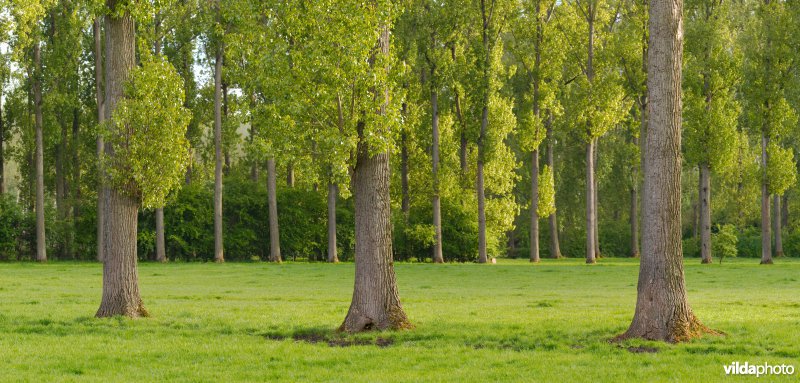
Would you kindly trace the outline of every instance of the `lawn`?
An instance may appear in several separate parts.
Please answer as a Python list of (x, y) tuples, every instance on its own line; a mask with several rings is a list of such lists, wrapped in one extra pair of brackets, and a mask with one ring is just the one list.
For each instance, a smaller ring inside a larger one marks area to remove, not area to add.
[(798, 371), (791, 377), (725, 377), (722, 366), (734, 362), (792, 364), (800, 370), (800, 259), (778, 259), (774, 266), (760, 266), (757, 259), (726, 260), (723, 264), (700, 265), (698, 259), (688, 259), (686, 272), (690, 303), (703, 323), (726, 334), (677, 345), (632, 341), (616, 345), (607, 341), (627, 328), (635, 306), (638, 261), (625, 259), (603, 259), (598, 265), (586, 266), (581, 259), (545, 260), (540, 264), (501, 259), (497, 265), (459, 264), (396, 264), (400, 294), (416, 330), (345, 336), (333, 332), (346, 315), (352, 290), (354, 265), (313, 263), (141, 264), (139, 273), (143, 299), (152, 316), (146, 319), (94, 319), (101, 295), (101, 265), (92, 263), (0, 263), (0, 381), (49, 381), (130, 382), (171, 381), (206, 382), (249, 381), (328, 381), (361, 382), (399, 381), (642, 382), (686, 381), (697, 382), (741, 380), (797, 381)]

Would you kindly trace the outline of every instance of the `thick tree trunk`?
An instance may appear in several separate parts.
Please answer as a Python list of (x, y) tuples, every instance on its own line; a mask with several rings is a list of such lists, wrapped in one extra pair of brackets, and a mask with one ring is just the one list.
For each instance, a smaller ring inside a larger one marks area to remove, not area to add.
[[(355, 282), (351, 305), (339, 331), (356, 332), (368, 330), (400, 329), (413, 327), (404, 312), (400, 301), (393, 264), (392, 251), (392, 237), (389, 155), (388, 151), (371, 155), (363, 136), (363, 127), (359, 127), (359, 142), (357, 146), (356, 163), (353, 173), (353, 188), (355, 204)], [(384, 26), (381, 30), (379, 40), (380, 52), (384, 55), (389, 55), (389, 29)], [(380, 113), (385, 115), (389, 97), (388, 87), (382, 91), (385, 103), (381, 108)]]
[(156, 261), (164, 263), (168, 261), (165, 252), (165, 242), (164, 219), (164, 212), (163, 208), (157, 208), (155, 212), (156, 239)]
[[(101, 305), (96, 314), (97, 317), (109, 317), (119, 315), (132, 317), (147, 316), (147, 312), (143, 305), (138, 288), (137, 261), (137, 231), (138, 201), (117, 187), (105, 189), (108, 197), (106, 206), (107, 220), (105, 221), (104, 240), (103, 288)], [(111, 12), (105, 16), (106, 44), (106, 56), (107, 60), (105, 80), (106, 115), (112, 116), (118, 102), (123, 96), (124, 84), (135, 65), (135, 44), (136, 40), (134, 20), (127, 11), (121, 15), (115, 16), (119, 3), (115, 0), (108, 0), (107, 5)], [(121, 126), (112, 126), (112, 135), (126, 136), (129, 127)], [(113, 146), (107, 145), (105, 151), (112, 159), (115, 154)]]
[[(103, 242), (104, 236), (103, 231), (105, 227), (105, 204), (107, 192), (104, 183), (105, 173), (103, 172), (100, 160), (104, 154), (104, 137), (98, 132), (96, 140), (96, 147), (98, 179), (97, 208), (96, 214), (97, 228), (97, 260), (103, 262), (104, 259), (103, 252), (105, 248)], [(105, 99), (103, 89), (104, 85), (103, 74), (103, 53), (101, 39), (101, 26), (100, 17), (96, 17), (93, 23), (94, 52), (95, 58), (95, 84), (98, 124), (103, 124), (105, 120), (105, 107), (104, 103)]]
[[(107, 205), (108, 218), (105, 242), (107, 246), (105, 253), (106, 257), (103, 266), (103, 289), (101, 305), (96, 314), (97, 317), (110, 317), (119, 315), (131, 317), (145, 317), (149, 315), (143, 304), (140, 294), (138, 284), (136, 236), (137, 230), (138, 202), (134, 199), (120, 193), (112, 188)], [(111, 28), (107, 28), (108, 33), (114, 33)], [(114, 77), (109, 76), (109, 82)]]
[[(555, 259), (562, 258), (562, 255), (560, 249), (557, 213), (555, 210), (549, 217), (550, 239), (550, 257)], [(547, 162), (552, 172), (555, 172), (554, 163), (554, 152), (555, 138), (552, 131), (552, 114), (548, 112), (548, 118), (546, 126), (547, 142)]]
[(782, 240), (781, 213), (781, 196), (774, 195), (774, 207), (775, 215), (774, 220), (775, 228), (774, 226), (775, 248), (775, 257), (782, 257), (784, 256)]
[[(441, 211), (439, 175), (439, 123), (438, 92), (434, 87), (431, 93), (432, 115), (432, 171), (433, 187), (432, 210), (435, 239), (432, 257), (433, 263), (443, 263)], [(434, 69), (431, 69), (431, 76), (433, 79)], [(432, 88), (435, 83), (432, 79)]]
[(328, 243), (327, 260), (331, 263), (338, 263), (339, 261), (337, 253), (337, 238), (336, 215), (336, 207), (338, 191), (338, 186), (332, 182), (328, 182), (328, 193), (327, 206), (328, 210), (327, 225), (327, 237)]
[(594, 140), (590, 139), (586, 146), (586, 226), (587, 230), (586, 237), (586, 264), (592, 264), (596, 263), (596, 250), (595, 241), (596, 237), (594, 232), (595, 228), (594, 222), (596, 216), (594, 200), (594, 189), (595, 185), (594, 178)]
[(44, 203), (43, 134), (42, 107), (41, 61), (40, 43), (36, 42), (33, 49), (35, 76), (33, 84), (35, 123), (35, 165), (36, 187), (36, 199), (35, 203), (36, 217), (36, 261), (41, 262), (47, 262), (45, 231)]
[(650, 123), (646, 139), (646, 160), (643, 197), (643, 226), (642, 251), (637, 292), (636, 310), (630, 328), (618, 338), (639, 338), (672, 342), (687, 341), (709, 331), (694, 315), (687, 301), (683, 268), (681, 234), (681, 161), (680, 157), (681, 139), (681, 74), (682, 52), (682, 1), (653, 0), (650, 4), (650, 48), (648, 54), (648, 86)]
[(762, 171), (761, 194), (761, 235), (762, 251), (761, 264), (772, 264), (771, 234), (770, 205), (770, 195), (768, 190), (767, 173), (766, 171), (768, 158), (767, 149), (769, 138), (762, 132), (761, 141), (761, 153)]
[(539, 173), (538, 150), (534, 150), (531, 154), (531, 195), (530, 218), (530, 262), (538, 263), (540, 261), (539, 246), (539, 215), (537, 210), (539, 198), (538, 183)]
[(712, 263), (711, 242), (711, 217), (710, 198), (711, 194), (710, 187), (710, 170), (708, 164), (700, 164), (699, 196), (700, 215), (701, 259), (701, 263), (706, 264)]
[(223, 53), (222, 42), (216, 42), (221, 45), (216, 48), (214, 77), (215, 81), (214, 102), (214, 131), (215, 165), (214, 204), (214, 235), (215, 241), (214, 262), (224, 262), (223, 227), (223, 184), (222, 180), (223, 174), (222, 126), (222, 67)]
[(281, 263), (282, 261), (280, 247), (278, 214), (277, 210), (276, 179), (276, 170), (275, 159), (271, 157), (267, 161), (267, 181), (269, 220), (270, 253), (269, 260), (272, 262)]

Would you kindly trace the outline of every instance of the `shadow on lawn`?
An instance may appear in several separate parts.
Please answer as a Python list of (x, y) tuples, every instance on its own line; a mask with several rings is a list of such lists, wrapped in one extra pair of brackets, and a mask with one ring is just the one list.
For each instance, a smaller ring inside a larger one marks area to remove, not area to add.
[(294, 331), (290, 334), (275, 332), (262, 333), (260, 335), (269, 340), (281, 341), (291, 339), (297, 342), (303, 342), (313, 344), (326, 344), (331, 347), (371, 346), (376, 346), (382, 348), (389, 347), (395, 343), (395, 339), (382, 333), (348, 334), (324, 328), (302, 328)]

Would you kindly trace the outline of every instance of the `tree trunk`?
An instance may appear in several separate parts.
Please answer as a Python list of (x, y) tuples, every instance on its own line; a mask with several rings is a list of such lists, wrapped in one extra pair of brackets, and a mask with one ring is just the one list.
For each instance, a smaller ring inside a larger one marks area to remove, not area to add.
[(339, 261), (337, 253), (337, 237), (336, 214), (336, 205), (338, 192), (338, 188), (336, 184), (332, 182), (328, 182), (328, 202), (327, 206), (328, 210), (327, 234), (328, 244), (327, 260), (331, 263), (338, 263)]
[(433, 79), (435, 69), (431, 69), (431, 75), (432, 79), (431, 83), (432, 89), (431, 93), (432, 115), (432, 170), (433, 188), (432, 211), (435, 239), (432, 257), (433, 263), (443, 263), (442, 235), (440, 191), (439, 174), (439, 142), (440, 138), (439, 125), (438, 92), (434, 87), (436, 83)]
[(40, 43), (36, 42), (33, 49), (35, 77), (33, 82), (35, 125), (35, 152), (36, 198), (35, 204), (36, 216), (36, 261), (41, 262), (47, 262), (45, 231), (44, 201), (43, 136), (42, 105), (41, 64)]
[(222, 67), (223, 53), (222, 42), (217, 42), (218, 46), (215, 55), (215, 62), (214, 79), (215, 83), (214, 98), (214, 131), (215, 165), (214, 204), (214, 235), (215, 241), (214, 262), (224, 262), (223, 227), (223, 184), (222, 180), (223, 174), (222, 126)]
[(294, 187), (295, 183), (295, 174), (294, 170), (293, 163), (288, 163), (287, 166), (287, 176), (286, 180), (287, 186), (291, 188)]
[(781, 213), (781, 196), (776, 195), (775, 194), (773, 198), (774, 202), (774, 206), (775, 216), (773, 221), (775, 225), (774, 229), (775, 245), (775, 257), (782, 257), (784, 256), (782, 240)]
[(476, 172), (476, 184), (478, 216), (478, 240), (479, 252), (478, 263), (486, 263), (488, 260), (487, 250), (486, 229), (485, 200), (484, 175), (484, 165), (483, 161), (484, 151), (484, 145), (483, 141), (488, 123), (488, 95), (484, 101), (481, 126), (481, 133), (478, 142), (478, 156)]
[[(363, 127), (359, 127), (359, 141), (357, 147), (356, 163), (353, 174), (353, 190), (355, 206), (355, 280), (352, 301), (346, 317), (339, 330), (349, 332), (358, 332), (368, 330), (400, 329), (413, 327), (404, 312), (400, 301), (393, 264), (392, 251), (392, 231), (391, 214), (389, 152), (371, 154), (363, 135)], [(389, 28), (382, 25), (379, 38), (380, 54), (389, 55)], [(378, 113), (385, 114), (389, 99), (388, 87), (382, 91), (385, 102)]]
[[(555, 259), (562, 258), (560, 248), (558, 226), (557, 213), (555, 210), (549, 217), (550, 239), (550, 257)], [(548, 118), (546, 126), (547, 142), (547, 162), (552, 172), (555, 172), (554, 163), (554, 150), (555, 138), (552, 131), (552, 114), (548, 112)]]
[[(138, 284), (136, 236), (137, 231), (138, 201), (122, 194), (115, 189), (111, 189), (107, 207), (108, 216), (105, 241), (106, 245), (103, 267), (103, 289), (101, 305), (96, 314), (97, 317), (111, 317), (119, 315), (130, 317), (145, 317), (149, 315), (143, 304), (140, 294)], [(114, 33), (112, 28), (106, 28), (109, 34)], [(114, 77), (108, 76), (110, 82)]]
[[(104, 154), (104, 139), (102, 134), (98, 133), (96, 140), (96, 147), (98, 179), (97, 208), (96, 214), (97, 228), (96, 239), (97, 237), (97, 260), (103, 262), (104, 259), (103, 252), (105, 248), (103, 242), (104, 236), (103, 231), (105, 227), (105, 199), (106, 194), (104, 183), (105, 174), (102, 169), (102, 162), (100, 160)], [(102, 125), (105, 121), (105, 117), (103, 69), (103, 53), (101, 39), (101, 27), (100, 18), (96, 17), (93, 23), (94, 52), (95, 58), (95, 84), (98, 124)]]
[[(71, 137), (72, 143), (72, 168), (73, 172), (72, 177), (72, 184), (73, 186), (71, 208), (72, 208), (73, 220), (72, 228), (74, 228), (77, 223), (80, 216), (80, 204), (77, 202), (81, 200), (81, 195), (80, 180), (81, 176), (80, 157), (80, 108), (73, 108), (73, 120)], [(70, 239), (74, 238), (75, 230), (71, 230)]]
[(710, 188), (710, 170), (708, 164), (700, 164), (700, 171), (699, 192), (701, 243), (701, 263), (706, 264), (712, 263), (711, 242), (711, 218), (710, 197), (711, 193)]
[(164, 263), (168, 261), (165, 252), (165, 242), (164, 219), (164, 212), (163, 208), (157, 208), (155, 212), (156, 234), (156, 261)]
[(276, 185), (276, 170), (275, 159), (272, 157), (267, 160), (267, 181), (269, 220), (270, 253), (269, 260), (272, 262), (281, 263), (282, 259), (280, 249), (280, 242), (277, 206)]
[(602, 255), (600, 251), (598, 218), (599, 214), (598, 203), (598, 196), (599, 182), (596, 176), (595, 171), (598, 160), (598, 148), (597, 139), (595, 139), (593, 152), (594, 156), (594, 160), (592, 164), (592, 168), (594, 184), (593, 190), (592, 201), (594, 207), (593, 209), (594, 213), (593, 222), (594, 228), (593, 232), (594, 236), (595, 258), (598, 259), (602, 258)]
[(767, 149), (769, 138), (762, 131), (761, 142), (762, 177), (761, 188), (761, 232), (762, 253), (761, 264), (772, 264), (771, 234), (770, 231), (771, 224), (770, 215), (770, 203), (769, 201), (770, 195), (768, 190), (767, 165), (768, 158)]
[[(97, 317), (108, 317), (122, 315), (131, 317), (148, 316), (139, 293), (137, 269), (137, 231), (138, 201), (116, 187), (106, 188), (108, 198), (106, 206), (107, 220), (105, 221), (104, 240), (103, 288), (101, 305), (96, 314)], [(108, 61), (105, 78), (106, 115), (112, 115), (117, 103), (123, 96), (124, 84), (135, 65), (135, 45), (136, 41), (134, 21), (129, 12), (116, 16), (119, 4), (116, 0), (108, 0), (107, 5), (111, 12), (105, 16), (106, 44), (106, 57)], [(121, 126), (112, 126), (110, 134), (124, 136), (131, 127)], [(113, 146), (107, 145), (105, 151), (112, 159), (115, 155)]]
[(681, 161), (680, 157), (681, 137), (681, 75), (682, 53), (682, 0), (669, 1), (657, 0), (650, 3), (650, 48), (648, 54), (648, 85), (650, 122), (646, 139), (646, 162), (644, 178), (642, 251), (638, 283), (636, 309), (631, 325), (619, 338), (639, 338), (672, 342), (687, 341), (709, 331), (694, 315), (687, 301), (683, 269), (681, 231)]
[(539, 246), (539, 215), (537, 210), (539, 197), (538, 184), (539, 173), (538, 150), (534, 150), (531, 154), (531, 184), (530, 229), (530, 262), (537, 263), (540, 261)]
[(781, 198), (781, 226), (783, 227), (787, 227), (788, 225), (789, 208), (788, 207), (788, 194), (784, 194)]
[(596, 263), (596, 247), (594, 242), (596, 237), (594, 232), (595, 228), (594, 222), (596, 216), (594, 200), (594, 189), (595, 185), (594, 178), (594, 140), (590, 139), (586, 146), (586, 226), (587, 230), (586, 237), (586, 264), (592, 264)]
[(636, 185), (639, 181), (633, 180), (634, 184), (631, 188), (630, 193), (631, 197), (630, 206), (630, 229), (631, 243), (630, 241), (631, 251), (630, 256), (637, 259), (640, 255), (639, 248), (639, 243), (638, 204), (638, 191)]

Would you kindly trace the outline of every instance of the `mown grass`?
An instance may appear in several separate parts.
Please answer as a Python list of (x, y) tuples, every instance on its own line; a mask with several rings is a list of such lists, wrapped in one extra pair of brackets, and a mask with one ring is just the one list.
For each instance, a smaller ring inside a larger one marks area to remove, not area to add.
[[(759, 266), (756, 259), (726, 260), (724, 264), (702, 265), (695, 259), (687, 260), (687, 281), (691, 305), (705, 324), (728, 334), (676, 345), (637, 341), (615, 344), (607, 341), (627, 328), (634, 310), (638, 263), (631, 259), (603, 259), (599, 265), (587, 266), (578, 258), (531, 265), (523, 261), (500, 260), (497, 265), (457, 264), (400, 264), (396, 266), (404, 306), (416, 330), (348, 336), (334, 333), (347, 311), (352, 290), (353, 264), (150, 264), (140, 264), (140, 285), (151, 319), (93, 319), (101, 294), (101, 265), (88, 263), (0, 264), (0, 381), (140, 381), (226, 382), (231, 381), (328, 381), (361, 382), (402, 381), (638, 382), (755, 380), (755, 376), (725, 377), (722, 366), (732, 361), (800, 365), (800, 260), (780, 259), (773, 266)], [(791, 377), (760, 377), (760, 381), (797, 381), (798, 373)]]

